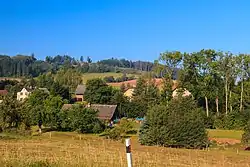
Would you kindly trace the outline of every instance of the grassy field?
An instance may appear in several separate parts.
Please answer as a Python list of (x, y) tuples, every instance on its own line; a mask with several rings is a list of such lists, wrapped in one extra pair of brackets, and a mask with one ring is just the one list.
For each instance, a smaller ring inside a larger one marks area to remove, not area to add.
[[(101, 78), (101, 79), (107, 76), (114, 76), (112, 77), (116, 78), (120, 77), (124, 74), (120, 73), (109, 72), (107, 73), (87, 73), (83, 74), (83, 81), (85, 84), (87, 80), (97, 78)], [(138, 77), (138, 74), (127, 74), (127, 76), (133, 76)]]
[(208, 130), (209, 137), (218, 138), (225, 138), (236, 139), (241, 140), (241, 139), (243, 132), (244, 131), (230, 130), (220, 130), (210, 129), (212, 130)]
[[(109, 140), (93, 135), (80, 135), (75, 133), (57, 132), (52, 132), (51, 135), (48, 131), (41, 136), (34, 136), (30, 138), (10, 139), (0, 139), (0, 166), (30, 166), (34, 167), (43, 166), (74, 166), (81, 167), (79, 166), (88, 167), (127, 167), (125, 149), (124, 143)], [(132, 150), (134, 167), (215, 167), (247, 167), (250, 163), (250, 154), (240, 150), (237, 155), (236, 150), (220, 150), (216, 149), (204, 150), (175, 149), (151, 146), (141, 146), (138, 142), (138, 137), (132, 137)]]

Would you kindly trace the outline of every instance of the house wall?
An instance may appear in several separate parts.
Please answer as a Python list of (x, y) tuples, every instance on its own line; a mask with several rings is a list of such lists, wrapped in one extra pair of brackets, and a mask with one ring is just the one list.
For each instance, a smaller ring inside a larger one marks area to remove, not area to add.
[(77, 102), (78, 101), (83, 101), (84, 97), (83, 99), (83, 95), (77, 95), (75, 97)]
[(30, 93), (28, 92), (18, 92), (17, 95), (17, 100), (22, 101), (29, 96)]

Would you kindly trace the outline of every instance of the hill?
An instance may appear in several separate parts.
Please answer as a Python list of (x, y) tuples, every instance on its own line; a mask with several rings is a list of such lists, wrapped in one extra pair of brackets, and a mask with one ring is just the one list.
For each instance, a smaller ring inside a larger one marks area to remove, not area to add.
[(123, 59), (116, 59), (112, 58), (112, 59), (101, 60), (96, 62), (92, 62), (92, 61), (88, 56), (87, 61), (83, 61), (83, 57), (81, 60), (77, 60), (73, 57), (66, 55), (62, 56), (58, 55), (54, 57), (49, 57), (47, 56), (45, 60), (37, 60), (33, 54), (30, 56), (24, 55), (10, 56), (4, 55), (0, 55), (0, 77), (15, 77), (30, 76), (35, 77), (41, 74), (49, 72), (55, 73), (57, 71), (62, 68), (66, 69), (73, 68), (83, 73), (101, 73), (112, 72), (119, 73), (121, 72), (137, 74), (142, 72), (140, 71), (151, 71), (153, 68), (153, 63), (149, 62), (139, 61), (131, 61)]

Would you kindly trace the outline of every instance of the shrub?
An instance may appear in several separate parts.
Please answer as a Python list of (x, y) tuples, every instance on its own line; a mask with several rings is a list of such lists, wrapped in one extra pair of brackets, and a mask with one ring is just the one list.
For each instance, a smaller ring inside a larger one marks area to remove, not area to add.
[(242, 136), (241, 142), (245, 144), (249, 143), (250, 139), (250, 121), (249, 121), (246, 126), (245, 126), (243, 135)]
[(58, 128), (62, 130), (71, 131), (76, 131), (82, 133), (100, 133), (103, 129), (104, 125), (103, 124), (97, 117), (97, 111), (94, 110), (89, 108), (84, 108), (84, 107), (80, 105), (77, 105), (72, 108), (68, 110), (62, 110), (59, 115), (60, 120), (58, 124), (59, 125)]
[(115, 78), (112, 76), (107, 76), (102, 79), (106, 82), (109, 83), (115, 82)]
[(239, 111), (234, 111), (230, 113), (227, 114), (229, 115), (221, 115), (216, 117), (214, 124), (215, 127), (219, 129), (239, 130), (243, 130), (245, 126), (248, 122), (250, 119), (250, 113), (249, 111), (237, 112)]
[(113, 140), (117, 140), (121, 139), (126, 136), (127, 133), (128, 135), (128, 132), (132, 131), (134, 127), (132, 122), (126, 119), (127, 118), (123, 118), (119, 121), (121, 122), (113, 128), (109, 129), (106, 130), (102, 136), (106, 136), (106, 138), (113, 139)]
[(93, 130), (93, 133), (98, 134), (104, 131), (105, 127), (103, 123), (102, 125), (99, 121), (95, 123), (92, 130)]
[(139, 142), (143, 145), (158, 145), (172, 147), (199, 148), (207, 147), (206, 146), (208, 142), (208, 138), (206, 130), (204, 125), (202, 113), (203, 111), (197, 107), (196, 103), (190, 98), (178, 98), (169, 102), (168, 106), (164, 106), (160, 105), (154, 107), (148, 110), (145, 121), (142, 126), (139, 132)]

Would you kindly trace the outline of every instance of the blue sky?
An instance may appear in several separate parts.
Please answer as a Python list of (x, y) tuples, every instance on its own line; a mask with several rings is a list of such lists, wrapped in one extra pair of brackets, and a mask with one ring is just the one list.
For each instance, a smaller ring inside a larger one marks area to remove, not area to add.
[(89, 56), (94, 60), (109, 58), (113, 57), (130, 59), (135, 60), (148, 60), (152, 61), (158, 58), (160, 52), (176, 50), (190, 52), (199, 50), (203, 48), (212, 48), (218, 50), (246, 53), (250, 53), (250, 10), (249, 12), (250, 1), (246, 0), (0, 0), (0, 54), (14, 55), (18, 54), (28, 54), (35, 53), (36, 58), (43, 59), (47, 56), (54, 56), (58, 54), (67, 54), (76, 58)]

